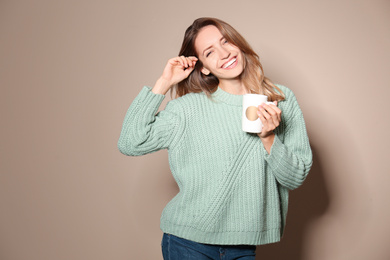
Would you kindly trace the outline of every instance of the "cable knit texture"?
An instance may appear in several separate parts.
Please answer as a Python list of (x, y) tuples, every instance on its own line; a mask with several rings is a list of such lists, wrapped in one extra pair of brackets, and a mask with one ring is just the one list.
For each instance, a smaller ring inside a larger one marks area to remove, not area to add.
[(282, 120), (280, 125), (275, 131), (275, 139), (269, 155), (265, 150), (259, 137), (255, 134), (246, 133), (241, 130), (242, 96), (230, 94), (219, 88), (209, 98), (203, 93), (192, 93), (168, 102), (166, 109), (156, 113), (165, 96), (153, 93), (149, 87), (144, 87), (131, 105), (125, 117), (118, 145), (119, 150), (124, 154), (132, 156), (139, 156), (162, 149), (168, 149), (170, 167), (173, 175), (180, 189), (179, 193), (166, 205), (161, 217), (161, 228), (163, 232), (201, 243), (232, 245), (243, 244), (256, 245), (276, 242), (280, 240), (286, 221), (289, 191), (298, 187), (303, 183), (311, 167), (312, 155), (302, 113), (294, 95), (288, 88), (278, 85), (287, 98), (277, 106), (282, 110)]

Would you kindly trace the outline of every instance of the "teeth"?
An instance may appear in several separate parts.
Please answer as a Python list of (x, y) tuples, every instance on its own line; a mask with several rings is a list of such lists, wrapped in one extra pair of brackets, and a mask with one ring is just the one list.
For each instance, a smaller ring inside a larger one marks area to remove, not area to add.
[(226, 68), (233, 64), (236, 60), (236, 58), (233, 59), (223, 66), (223, 68)]

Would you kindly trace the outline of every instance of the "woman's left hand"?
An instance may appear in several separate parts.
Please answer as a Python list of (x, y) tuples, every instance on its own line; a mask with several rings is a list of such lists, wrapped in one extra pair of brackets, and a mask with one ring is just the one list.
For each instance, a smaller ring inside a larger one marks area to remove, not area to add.
[(268, 104), (264, 103), (259, 106), (257, 112), (260, 119), (263, 125), (262, 132), (258, 134), (260, 138), (265, 138), (273, 134), (273, 130), (277, 128), (279, 125), (281, 121), (281, 115), (282, 111), (277, 107), (277, 101), (274, 101), (273, 104)]

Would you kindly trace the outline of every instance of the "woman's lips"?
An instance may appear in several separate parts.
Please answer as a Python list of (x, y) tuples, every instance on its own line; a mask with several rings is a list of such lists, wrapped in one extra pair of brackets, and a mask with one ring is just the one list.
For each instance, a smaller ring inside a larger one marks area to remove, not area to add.
[(237, 57), (234, 57), (227, 62), (222, 65), (222, 68), (225, 69), (230, 69), (234, 67), (235, 67), (235, 66), (237, 63)]

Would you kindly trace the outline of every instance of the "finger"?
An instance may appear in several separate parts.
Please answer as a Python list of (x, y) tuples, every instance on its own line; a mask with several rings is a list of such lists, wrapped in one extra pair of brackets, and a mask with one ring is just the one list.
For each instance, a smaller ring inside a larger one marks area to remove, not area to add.
[(169, 60), (169, 64), (171, 64), (171, 66), (182, 66), (184, 69), (185, 65), (181, 58), (180, 57), (176, 57), (174, 58), (173, 58)]
[(259, 110), (257, 112), (259, 118), (263, 125), (263, 128), (267, 123), (268, 125), (267, 120), (263, 114), (263, 113), (260, 108), (260, 107), (259, 105)]
[(260, 120), (264, 123), (262, 124), (267, 123), (267, 125), (270, 118), (271, 118), (270, 114), (266, 111), (262, 105), (261, 104), (258, 108), (258, 113)]
[(197, 61), (199, 59), (197, 57), (193, 56), (188, 56), (189, 59), (193, 61)]
[(280, 115), (282, 111), (281, 110), (277, 105), (279, 103), (276, 101), (274, 101), (274, 105), (275, 103), (274, 107), (273, 105), (271, 105), (276, 112), (276, 113)]
[[(282, 112), (282, 111), (279, 107), (278, 108), (276, 104), (275, 110), (277, 114), (278, 120), (280, 123), (282, 118), (281, 116)], [(275, 101), (276, 103), (277, 105), (277, 101)]]
[(271, 131), (273, 131), (274, 127), (273, 129), (272, 126), (270, 126), (268, 121), (265, 116), (266, 112), (263, 108), (263, 111), (260, 111), (259, 109), (258, 114), (259, 118), (261, 121), (263, 126), (261, 132), (262, 134), (266, 133), (266, 134)]
[(274, 122), (275, 126), (278, 126), (281, 120), (281, 112), (282, 112), (276, 105), (270, 104), (272, 105), (266, 104), (264, 104), (264, 107), (266, 111), (270, 114)]
[(276, 126), (280, 125), (279, 124), (278, 115), (277, 117), (277, 112), (275, 110), (276, 107), (273, 105), (263, 104), (263, 108), (267, 113), (269, 117), (266, 116), (267, 120), (273, 121), (271, 122)]
[(177, 65), (175, 64), (180, 63), (179, 58), (177, 57), (175, 57), (170, 59), (169, 58), (168, 63), (172, 65)]
[(185, 72), (185, 76), (188, 77), (194, 69), (194, 67), (192, 66), (188, 67), (184, 72)]
[(193, 60), (188, 57), (186, 59), (189, 67), (193, 67), (195, 65)]
[(275, 106), (275, 108), (274, 108), (276, 112), (280, 115), (282, 111), (281, 110), (278, 106), (278, 101), (273, 101), (273, 103)]
[(195, 65), (198, 60), (198, 58), (194, 56), (190, 56), (186, 57), (182, 56), (181, 57), (185, 58), (185, 64), (186, 64), (185, 68), (191, 67), (192, 65), (192, 67), (195, 66)]
[(179, 57), (182, 61), (182, 65), (186, 68), (190, 67), (189, 66), (187, 58), (185, 56), (181, 56)]
[(263, 128), (262, 132), (269, 133), (267, 132), (271, 132), (279, 126), (279, 122), (281, 122), (277, 119), (276, 114), (272, 115), (271, 115), (270, 111), (272, 111), (271, 108), (268, 108), (269, 111), (266, 110), (264, 104), (263, 104), (259, 106), (259, 112), (258, 110), (259, 117), (263, 124)]
[(185, 63), (183, 61), (181, 57), (176, 57), (174, 58), (170, 60), (172, 60), (171, 64), (175, 66), (180, 65), (180, 66), (185, 67)]

